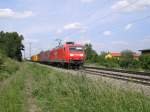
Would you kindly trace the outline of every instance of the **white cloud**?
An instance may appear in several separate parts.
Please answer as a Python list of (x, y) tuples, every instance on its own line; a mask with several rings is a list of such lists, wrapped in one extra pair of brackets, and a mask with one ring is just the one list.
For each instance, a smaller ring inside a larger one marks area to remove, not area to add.
[(66, 24), (64, 27), (65, 31), (66, 30), (78, 29), (82, 29), (86, 28), (82, 25), (80, 24), (82, 23), (75, 22), (77, 23), (74, 23)]
[(63, 38), (64, 43), (65, 42), (70, 41), (74, 41), (72, 42), (78, 43), (84, 45), (86, 43), (91, 43), (91, 41), (89, 37), (85, 36), (82, 36), (77, 38), (67, 37)]
[(87, 27), (86, 27), (80, 23), (78, 22), (74, 22), (76, 23), (65, 24), (62, 29), (60, 29), (56, 30), (56, 34), (61, 34), (66, 31), (72, 30), (79, 31), (81, 33), (87, 32), (86, 31)]
[(110, 31), (105, 31), (104, 30), (103, 35), (107, 36), (111, 36), (112, 34), (112, 32)]
[(11, 9), (8, 8), (4, 9), (0, 9), (0, 18), (18, 18), (16, 19), (26, 18), (31, 16), (34, 14), (30, 11), (18, 12), (16, 12)]
[(81, 2), (86, 3), (90, 3), (94, 1), (95, 0), (81, 0)]
[(132, 28), (133, 24), (127, 24), (125, 27), (125, 29), (126, 31)]
[(137, 0), (139, 1), (131, 0), (122, 0), (118, 1), (114, 4), (111, 6), (111, 9), (118, 12), (129, 12), (138, 11), (146, 9), (150, 7), (150, 0)]

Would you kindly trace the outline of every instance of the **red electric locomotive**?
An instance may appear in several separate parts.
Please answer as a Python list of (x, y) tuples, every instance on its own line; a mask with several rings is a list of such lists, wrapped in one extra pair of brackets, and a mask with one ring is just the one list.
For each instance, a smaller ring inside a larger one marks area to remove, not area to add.
[(62, 65), (64, 66), (68, 66), (79, 67), (83, 65), (85, 57), (84, 48), (83, 46), (79, 44), (75, 44), (72, 42), (67, 42), (67, 43), (61, 46), (54, 48), (50, 53), (50, 59), (51, 63), (56, 64)]
[(67, 42), (66, 44), (59, 46), (55, 48), (50, 51), (42, 52), (39, 54), (40, 62), (49, 63), (55, 65), (70, 67), (71, 67), (75, 68), (74, 67), (78, 68), (83, 65), (85, 58), (84, 48), (83, 46), (79, 44), (75, 44), (74, 42)]

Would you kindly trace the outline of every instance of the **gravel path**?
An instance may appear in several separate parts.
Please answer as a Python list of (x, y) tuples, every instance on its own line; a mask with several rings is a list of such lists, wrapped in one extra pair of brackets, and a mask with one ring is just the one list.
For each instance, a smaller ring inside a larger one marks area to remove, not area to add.
[(25, 92), (27, 100), (28, 112), (41, 112), (39, 107), (38, 107), (36, 102), (36, 98), (34, 98), (33, 94), (32, 96), (33, 89), (33, 85), (32, 87), (33, 83), (33, 78), (32, 74), (26, 74), (25, 87)]

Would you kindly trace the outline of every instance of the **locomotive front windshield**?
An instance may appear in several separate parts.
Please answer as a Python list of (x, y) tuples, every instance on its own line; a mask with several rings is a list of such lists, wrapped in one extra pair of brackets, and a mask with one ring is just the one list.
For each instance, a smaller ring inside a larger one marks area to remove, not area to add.
[(72, 52), (83, 52), (84, 48), (83, 50), (83, 47), (79, 46), (72, 46), (74, 47), (69, 47), (69, 51)]

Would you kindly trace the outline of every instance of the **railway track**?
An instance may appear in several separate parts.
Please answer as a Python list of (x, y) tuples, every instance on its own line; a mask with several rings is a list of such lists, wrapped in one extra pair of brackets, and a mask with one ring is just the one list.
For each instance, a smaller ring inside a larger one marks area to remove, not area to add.
[(84, 66), (84, 70), (83, 70), (84, 72), (92, 75), (96, 75), (110, 78), (114, 78), (115, 79), (127, 81), (141, 84), (145, 85), (150, 86), (150, 73), (144, 72), (138, 72), (130, 71), (120, 70), (108, 69), (104, 68), (90, 67)]
[[(110, 69), (104, 68), (90, 67), (84, 66), (83, 69), (82, 68), (80, 72), (89, 73), (87, 74), (100, 76), (116, 79), (126, 81), (132, 82), (144, 85), (150, 86), (150, 73), (144, 72), (140, 72), (130, 71), (122, 70)], [(65, 68), (60, 68), (63, 69)]]

